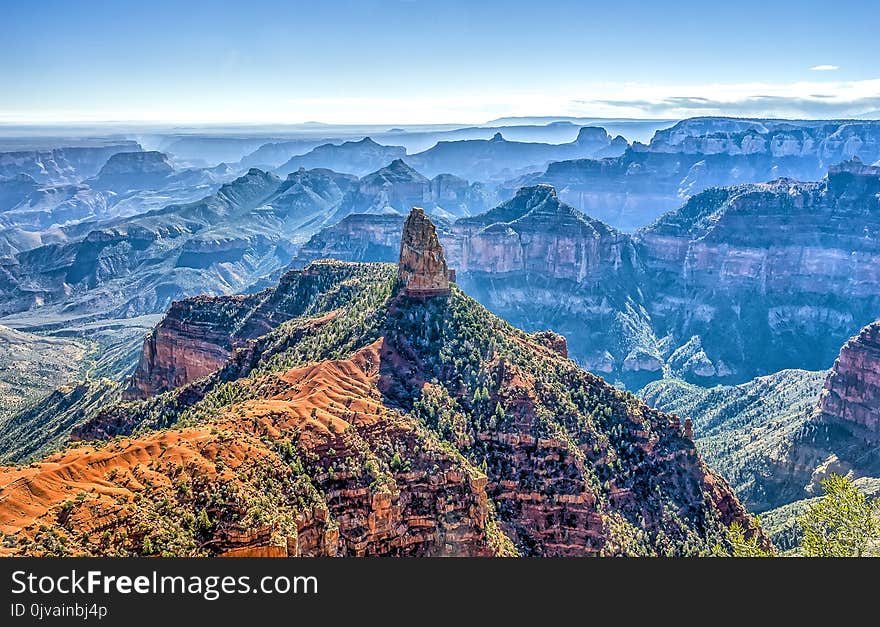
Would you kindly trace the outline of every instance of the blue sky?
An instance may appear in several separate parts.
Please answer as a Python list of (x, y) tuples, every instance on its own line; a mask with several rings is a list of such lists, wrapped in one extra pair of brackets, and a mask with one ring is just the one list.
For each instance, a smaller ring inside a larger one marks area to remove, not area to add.
[(508, 115), (560, 115), (650, 117), (729, 114), (816, 117), (880, 117), (880, 10), (875, 0), (695, 2), (569, 1), (496, 2), (369, 0), (305, 2), (273, 0), (172, 2), (168, 0), (98, 2), (93, 0), (24, 2), (0, 1), (0, 122), (125, 120), (167, 122), (304, 122), (368, 123), (477, 122)]

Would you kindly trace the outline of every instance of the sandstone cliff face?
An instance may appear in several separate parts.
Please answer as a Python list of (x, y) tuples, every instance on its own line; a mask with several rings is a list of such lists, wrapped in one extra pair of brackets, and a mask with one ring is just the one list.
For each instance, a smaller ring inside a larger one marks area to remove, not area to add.
[[(180, 387), (215, 371), (228, 360), (235, 350), (246, 347), (252, 339), (263, 335), (280, 324), (292, 318), (312, 313), (327, 314), (318, 296), (333, 285), (340, 299), (347, 293), (341, 284), (352, 274), (352, 268), (331, 261), (302, 270), (290, 271), (283, 276), (276, 287), (256, 294), (243, 296), (236, 295), (215, 297), (199, 296), (174, 303), (165, 317), (145, 339), (142, 355), (125, 392), (126, 399), (140, 399)], [(112, 432), (106, 425), (89, 424), (77, 431), (78, 437), (90, 439)], [(113, 433), (128, 432), (114, 427)]]
[(164, 319), (145, 339), (141, 357), (124, 396), (128, 399), (145, 398), (161, 392), (173, 389), (214, 372), (227, 360), (233, 348), (232, 322), (252, 306), (251, 299), (223, 299), (223, 304), (235, 310), (225, 324), (212, 319), (220, 300), (207, 297), (175, 302)]
[(702, 352), (693, 363), (695, 380), (719, 378), (739, 381), (786, 368), (822, 369), (830, 365), (841, 343), (857, 328), (873, 319), (880, 304), (880, 199), (873, 190), (880, 182), (880, 171), (851, 161), (832, 169), (822, 183), (800, 183), (784, 179), (765, 184), (708, 190), (636, 235), (639, 257), (650, 280), (644, 287), (653, 326), (658, 337), (670, 336), (676, 346), (692, 343), (691, 355)]
[(632, 253), (628, 239), (601, 222), (585, 216), (559, 200), (555, 190), (549, 185), (521, 188), (513, 199), (482, 215), (457, 221), (454, 225), (448, 246), (451, 263), (461, 272), (488, 273), (500, 275), (507, 273), (539, 273), (543, 276), (594, 285), (606, 272), (613, 272), (624, 265), (624, 257)]
[(861, 440), (869, 447), (880, 445), (880, 321), (876, 321), (863, 328), (859, 334), (848, 341), (843, 347), (826, 381), (819, 403), (821, 420), (847, 429), (853, 438)]
[(398, 270), (399, 279), (406, 292), (411, 295), (430, 295), (447, 293), (449, 289), (450, 272), (447, 266), (434, 224), (429, 219), (422, 208), (414, 207), (407, 218), (402, 231)]

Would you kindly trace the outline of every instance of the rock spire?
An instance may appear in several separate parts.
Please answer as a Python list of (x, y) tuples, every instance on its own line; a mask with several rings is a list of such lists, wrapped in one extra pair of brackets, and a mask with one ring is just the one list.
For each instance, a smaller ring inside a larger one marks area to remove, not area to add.
[(407, 294), (418, 296), (430, 296), (448, 293), (450, 280), (453, 276), (447, 266), (435, 226), (422, 208), (414, 206), (403, 226), (400, 251), (398, 275)]

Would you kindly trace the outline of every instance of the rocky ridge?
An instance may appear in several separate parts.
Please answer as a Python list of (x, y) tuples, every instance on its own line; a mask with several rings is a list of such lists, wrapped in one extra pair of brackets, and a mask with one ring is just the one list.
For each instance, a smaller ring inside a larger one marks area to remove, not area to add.
[(500, 195), (505, 198), (520, 187), (542, 183), (554, 185), (565, 202), (619, 229), (632, 231), (645, 226), (668, 211), (675, 209), (694, 195), (710, 188), (752, 183), (785, 177), (806, 181), (818, 180), (834, 164), (857, 157), (866, 163), (874, 163), (880, 156), (880, 124), (874, 121), (810, 121), (754, 120), (723, 118), (693, 118), (678, 123), (668, 129), (658, 130), (648, 145), (636, 142), (622, 155), (614, 158), (560, 160), (549, 164), (543, 172), (527, 174), (504, 183)]
[(7, 178), (25, 174), (44, 184), (75, 184), (96, 174), (113, 154), (140, 149), (140, 145), (132, 141), (123, 141), (119, 142), (109, 142), (104, 145), (66, 147), (49, 150), (0, 152), (0, 178)]
[(278, 174), (286, 174), (303, 167), (307, 169), (318, 168), (325, 168), (362, 177), (383, 167), (395, 160), (404, 158), (407, 150), (401, 146), (387, 146), (378, 144), (368, 136), (358, 141), (348, 141), (337, 145), (330, 143), (317, 146), (304, 155), (294, 156), (276, 169)]
[(849, 438), (860, 441), (868, 448), (877, 448), (880, 443), (880, 321), (875, 321), (862, 329), (859, 333), (844, 344), (825, 383), (819, 403), (820, 421), (847, 430)]
[[(702, 384), (735, 383), (788, 368), (822, 369), (830, 366), (844, 340), (873, 318), (880, 304), (878, 225), (880, 170), (855, 160), (835, 165), (822, 181), (805, 183), (782, 179), (768, 183), (709, 189), (631, 237), (567, 205), (550, 185), (521, 188), (513, 198), (486, 213), (439, 225), (438, 236), (463, 288), (493, 311), (529, 331), (551, 328), (567, 337), (571, 355), (588, 368), (634, 388), (666, 375)], [(318, 233), (302, 248), (294, 262), (295, 267), (326, 256), (353, 261), (395, 259), (401, 218), (354, 216)]]
[[(213, 343), (220, 334), (253, 338), (236, 347), (216, 372), (143, 400), (108, 406), (88, 422), (78, 437), (123, 437), (73, 448), (26, 468), (0, 468), (5, 498), (0, 509), (0, 530), (16, 539), (3, 545), (4, 554), (195, 555), (608, 555), (705, 554), (726, 543), (724, 527), (736, 521), (767, 542), (725, 483), (705, 466), (677, 419), (650, 409), (560, 356), (563, 345), (555, 335), (529, 335), (492, 316), (453, 285), (441, 292), (407, 294), (407, 287), (434, 286), (445, 267), (436, 235), (422, 212), (414, 211), (403, 239), (401, 277), (391, 265), (323, 262), (289, 273), (275, 290), (236, 299), (220, 297), (177, 308), (176, 321), (185, 323), (191, 346), (200, 336)], [(180, 355), (184, 373), (192, 362), (184, 351), (164, 354), (171, 363)], [(58, 490), (62, 483), (82, 492), (82, 496)], [(151, 357), (145, 354), (142, 372), (148, 372)], [(49, 521), (55, 533), (41, 531)]]
[(789, 370), (758, 378), (740, 385), (703, 388), (674, 380), (654, 381), (639, 393), (652, 407), (693, 418), (698, 447), (716, 469), (727, 478), (752, 511), (763, 512), (817, 496), (821, 493), (821, 481), (830, 473), (851, 474), (863, 483), (870, 483), (880, 476), (880, 397), (878, 393), (878, 373), (880, 369), (880, 320), (869, 324), (843, 345), (830, 371)]
[[(428, 211), (445, 215), (482, 210), (492, 199), (481, 186), (447, 175), (428, 180), (401, 162), (395, 162), (362, 179), (324, 169), (295, 171), (284, 180), (255, 168), (196, 201), (168, 205), (139, 215), (89, 222), (88, 217), (112, 215), (121, 205), (97, 202), (113, 198), (115, 203), (126, 195), (110, 189), (97, 193), (87, 185), (69, 191), (69, 200), (48, 212), (35, 204), (21, 205), (0, 215), (0, 228), (11, 215), (20, 224), (26, 210), (37, 233), (16, 227), (0, 231), (0, 313), (8, 314), (44, 307), (69, 314), (128, 316), (164, 311), (174, 300), (200, 293), (232, 293), (245, 290), (270, 275), (276, 280), (301, 244), (317, 231), (352, 212), (403, 213), (423, 201)], [(64, 217), (85, 221), (39, 230)], [(137, 166), (126, 155), (109, 170)], [(160, 152), (144, 158), (161, 164), (166, 162)], [(23, 179), (8, 188), (30, 187), (29, 180)], [(162, 180), (189, 176), (184, 170)], [(32, 196), (49, 193), (39, 188)]]

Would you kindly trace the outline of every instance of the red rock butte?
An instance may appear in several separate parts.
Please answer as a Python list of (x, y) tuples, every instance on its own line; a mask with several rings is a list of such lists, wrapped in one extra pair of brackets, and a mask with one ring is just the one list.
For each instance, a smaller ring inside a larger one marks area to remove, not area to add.
[(448, 294), (450, 281), (454, 281), (454, 271), (449, 270), (444, 257), (443, 250), (438, 238), (435, 226), (422, 208), (413, 207), (403, 226), (398, 269), (398, 275), (406, 294), (411, 296), (426, 297)]

